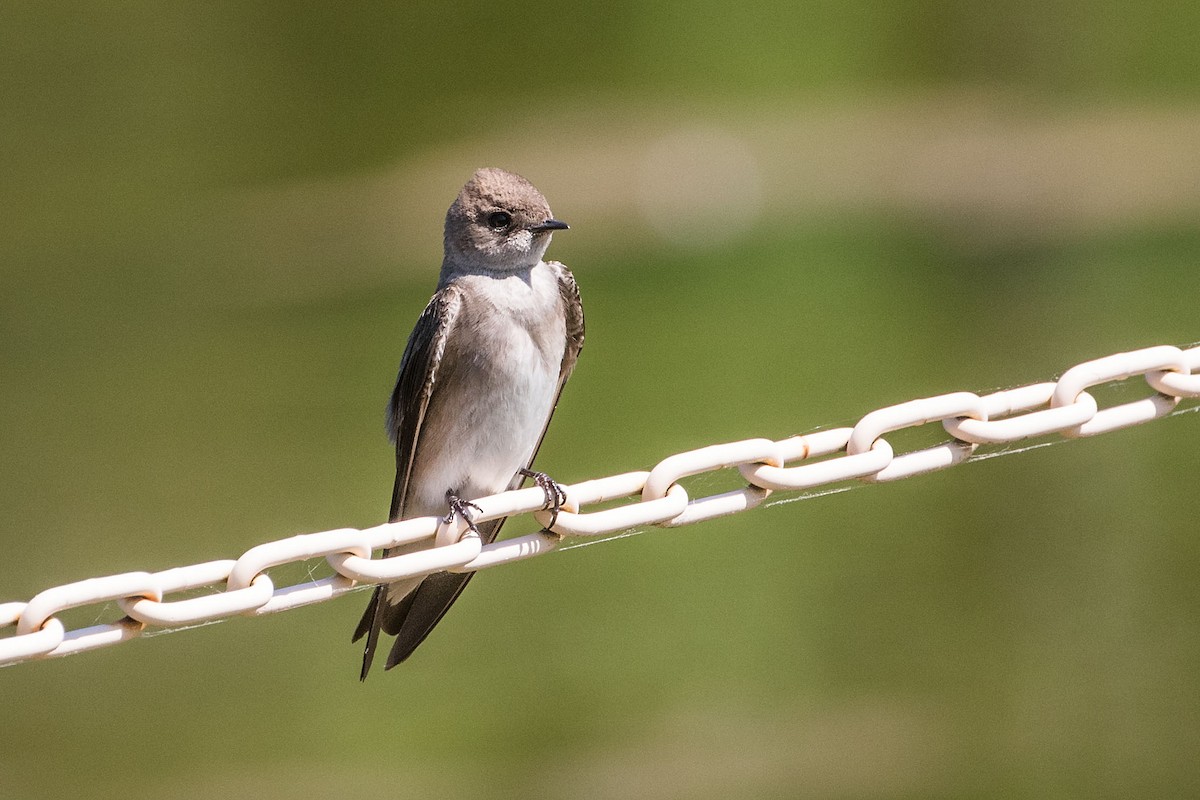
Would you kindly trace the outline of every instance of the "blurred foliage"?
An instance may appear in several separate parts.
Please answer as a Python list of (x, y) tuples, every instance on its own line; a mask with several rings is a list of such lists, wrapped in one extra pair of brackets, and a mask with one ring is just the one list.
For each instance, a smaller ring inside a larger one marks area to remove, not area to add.
[[(232, 556), (265, 539), (381, 520), (392, 483), (381, 412), (408, 330), (434, 286), (440, 215), (481, 152), (495, 165), (567, 140), (583, 155), (544, 163), (547, 175), (570, 175), (637, 119), (668, 128), (679, 115), (726, 124), (769, 108), (788, 114), (839, 102), (866, 109), (975, 92), (1003, 98), (1007, 113), (1040, 118), (1113, 105), (1156, 116), (1195, 114), (1200, 5), (1007, 2), (500, 5), (479, 3), (9, 5), (0, 11), (0, 283), (1, 599), (22, 599), (65, 580)], [(193, 798), (234, 795), (634, 797), (1121, 797), (1195, 793), (1200, 722), (1195, 520), (1196, 416), (1191, 413), (1122, 433), (982, 462), (933, 477), (843, 493), (538, 559), (483, 574), (412, 663), (360, 686), (350, 633), (360, 608), (354, 599), (0, 671), (8, 702), (0, 737), (0, 797)], [(653, 465), (662, 456), (701, 444), (844, 424), (883, 404), (959, 389), (985, 390), (1046, 379), (1077, 361), (1143, 345), (1194, 342), (1199, 236), (1194, 204), (1046, 228), (901, 200), (799, 208), (771, 200), (750, 226), (702, 248), (654, 237), (630, 201), (578, 185), (549, 197), (573, 227), (550, 251), (577, 272), (588, 313), (589, 340), (538, 463), (565, 482)], [(395, 209), (343, 202), (336, 187), (385, 174), (406, 193)], [(361, 217), (399, 223), (411, 210), (414, 234), (381, 257)], [(412, 177), (428, 162), (448, 173), (434, 188)]]

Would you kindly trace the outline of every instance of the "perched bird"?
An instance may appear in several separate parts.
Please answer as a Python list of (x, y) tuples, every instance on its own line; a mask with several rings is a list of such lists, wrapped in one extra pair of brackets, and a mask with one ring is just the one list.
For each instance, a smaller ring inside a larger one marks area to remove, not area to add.
[[(386, 415), (389, 435), (395, 441), (397, 466), (389, 521), (434, 515), (469, 517), (470, 499), (519, 487), (526, 477), (533, 477), (547, 494), (547, 506), (556, 508), (563, 497), (561, 488), (544, 474), (530, 470), (563, 387), (574, 367), (585, 337), (582, 307), (574, 277), (562, 264), (542, 260), (554, 232), (569, 227), (554, 217), (544, 196), (527, 179), (500, 169), (489, 168), (476, 171), (447, 211), (444, 233), (444, 256), (437, 289), (408, 339)], [(403, 662), (427, 636), (462, 591), (472, 575), (444, 572), (378, 586), (352, 638), (367, 636), (360, 679), (367, 677), (381, 632), (396, 636), (385, 668)], [(504, 519), (474, 524), (485, 544), (494, 540)]]

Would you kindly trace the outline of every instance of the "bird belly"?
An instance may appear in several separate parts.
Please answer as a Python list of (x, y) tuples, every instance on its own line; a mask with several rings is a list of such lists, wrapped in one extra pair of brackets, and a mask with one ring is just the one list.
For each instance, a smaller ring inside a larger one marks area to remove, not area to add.
[(470, 359), (457, 366), (439, 392), (436, 383), (414, 466), (405, 516), (445, 513), (447, 490), (467, 500), (506, 491), (517, 471), (529, 463), (552, 409), (557, 389), (557, 360), (552, 364), (523, 330), (520, 335), (510, 336), (501, 347), (493, 340), (488, 359)]

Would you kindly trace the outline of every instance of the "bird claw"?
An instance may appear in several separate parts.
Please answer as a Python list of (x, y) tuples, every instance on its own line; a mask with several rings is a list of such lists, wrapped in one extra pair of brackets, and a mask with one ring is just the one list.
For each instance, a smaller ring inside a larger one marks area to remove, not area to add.
[(448, 526), (453, 524), (456, 515), (462, 518), (466, 523), (469, 530), (477, 535), (481, 534), (468, 512), (472, 510), (478, 513), (482, 513), (482, 509), (476, 504), (471, 501), (460, 499), (452, 490), (446, 492), (446, 499), (450, 509), (443, 521)]
[(537, 486), (542, 489), (545, 494), (546, 500), (544, 508), (551, 511), (551, 520), (544, 530), (549, 533), (553, 534), (552, 529), (557, 522), (557, 518), (563, 504), (567, 502), (566, 492), (562, 485), (543, 472), (527, 469), (521, 469), (520, 474), (526, 477), (532, 478)]

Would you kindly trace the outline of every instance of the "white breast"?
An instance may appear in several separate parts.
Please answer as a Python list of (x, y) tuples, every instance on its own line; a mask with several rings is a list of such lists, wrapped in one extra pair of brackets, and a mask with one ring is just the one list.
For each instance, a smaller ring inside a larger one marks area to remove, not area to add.
[(463, 337), (467, 363), (458, 365), (460, 379), (440, 390), (436, 383), (425, 426), (442, 434), (438, 443), (422, 441), (410, 486), (406, 515), (444, 513), (446, 490), (452, 490), (466, 499), (505, 491), (516, 472), (529, 462), (553, 407), (565, 342), (565, 326), (556, 276), (550, 266), (541, 264), (529, 273), (528, 283), (516, 276), (501, 278), (473, 276), (465, 280), (475, 313), (469, 326), (457, 326), (452, 335)]

